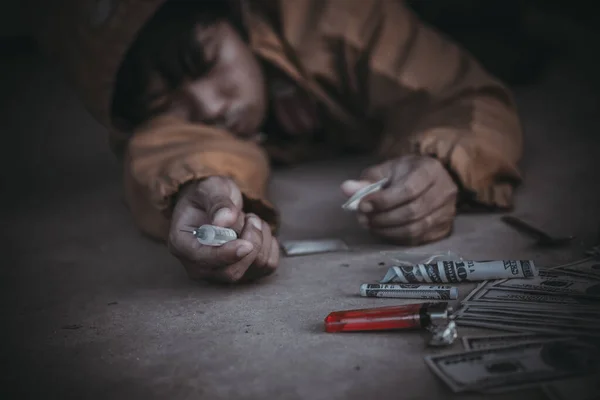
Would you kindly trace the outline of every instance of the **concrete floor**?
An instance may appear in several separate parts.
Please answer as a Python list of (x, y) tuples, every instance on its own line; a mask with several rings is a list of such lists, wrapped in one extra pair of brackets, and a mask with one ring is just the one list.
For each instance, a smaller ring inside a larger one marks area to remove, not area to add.
[[(258, 284), (227, 289), (189, 282), (182, 268), (164, 247), (138, 235), (121, 200), (118, 166), (107, 148), (105, 132), (89, 116), (47, 63), (38, 55), (22, 55), (0, 65), (0, 128), (4, 135), (0, 148), (2, 191), (0, 213), (3, 254), (0, 281), (2, 328), (0, 399), (48, 398), (123, 399), (304, 399), (319, 400), (484, 398), (480, 395), (454, 395), (427, 370), (422, 357), (428, 353), (420, 333), (347, 334), (337, 335), (322, 333), (322, 319), (333, 310), (398, 303), (357, 297), (358, 284), (381, 279), (393, 257), (380, 251), (400, 249), (379, 245), (342, 210), (338, 183), (359, 173), (367, 160), (341, 160), (331, 167), (314, 164), (277, 172), (271, 185), (272, 197), (284, 212), (281, 239), (340, 237), (352, 245), (352, 252), (284, 259), (276, 275)], [(471, 259), (530, 258), (545, 266), (576, 258), (595, 241), (600, 221), (600, 149), (597, 63), (579, 38), (568, 45), (538, 85), (516, 89), (526, 128), (525, 185), (519, 193), (516, 213), (531, 218), (551, 231), (579, 236), (571, 249), (540, 251), (500, 222), (498, 215), (464, 215), (457, 218), (454, 236), (418, 251), (453, 251)], [(485, 398), (543, 398), (537, 390)], [(472, 286), (461, 287), (461, 296), (466, 295)]]

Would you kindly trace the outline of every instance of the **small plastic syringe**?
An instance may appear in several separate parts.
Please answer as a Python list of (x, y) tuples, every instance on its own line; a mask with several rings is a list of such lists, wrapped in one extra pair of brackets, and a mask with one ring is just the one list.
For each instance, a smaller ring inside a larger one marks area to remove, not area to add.
[(226, 243), (238, 239), (236, 232), (232, 229), (220, 227), (212, 225), (203, 225), (199, 227), (192, 230), (191, 232), (201, 244), (209, 246), (220, 246)]

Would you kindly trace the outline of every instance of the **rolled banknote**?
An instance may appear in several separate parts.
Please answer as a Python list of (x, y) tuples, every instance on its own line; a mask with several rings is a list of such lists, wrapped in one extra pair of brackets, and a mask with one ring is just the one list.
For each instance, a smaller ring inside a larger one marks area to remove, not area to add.
[(404, 284), (361, 284), (360, 291), (361, 296), (366, 297), (398, 298), (417, 299), (442, 300), (454, 300), (458, 298), (458, 291), (457, 287), (434, 285)]
[(499, 279), (522, 278), (530, 278), (538, 276), (538, 272), (533, 261), (529, 260), (505, 260), (501, 261), (443, 261), (427, 264), (419, 264), (411, 266), (392, 266), (380, 283), (450, 283), (473, 282)]
[(347, 211), (355, 211), (357, 210), (361, 200), (366, 196), (382, 189), (384, 185), (388, 182), (388, 178), (384, 178), (384, 179), (369, 185), (359, 190), (345, 202), (342, 206), (343, 209)]

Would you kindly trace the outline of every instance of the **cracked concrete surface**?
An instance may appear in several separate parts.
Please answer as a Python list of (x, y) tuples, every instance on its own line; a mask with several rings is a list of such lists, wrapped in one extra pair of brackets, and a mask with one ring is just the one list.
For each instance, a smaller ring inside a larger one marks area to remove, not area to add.
[[(383, 250), (401, 250), (380, 244), (359, 228), (352, 216), (341, 211), (340, 181), (356, 175), (369, 160), (340, 160), (333, 163), (304, 165), (276, 172), (271, 185), (272, 197), (283, 211), (282, 240), (339, 236), (353, 247), (350, 252), (283, 259), (277, 275), (257, 284), (228, 288), (203, 285), (188, 281), (183, 270), (162, 245), (149, 241), (137, 232), (121, 200), (118, 167), (108, 149), (105, 132), (89, 116), (43, 58), (29, 54), (1, 64), (2, 183), (1, 234), (3, 253), (0, 271), (2, 342), (0, 353), (4, 370), (0, 377), (0, 398), (171, 399), (308, 399), (315, 400), (489, 398), (482, 395), (454, 395), (426, 369), (422, 355), (429, 354), (420, 333), (324, 334), (321, 321), (332, 310), (398, 303), (387, 299), (364, 299), (357, 296), (359, 284), (380, 279), (394, 257)], [(567, 250), (540, 250), (501, 222), (497, 214), (462, 215), (457, 220), (453, 237), (417, 250), (430, 252), (451, 250), (469, 258), (532, 258), (544, 266), (574, 259), (596, 241), (600, 222), (600, 151), (597, 65), (585, 42), (574, 40), (537, 85), (515, 90), (526, 128), (525, 184), (518, 194), (516, 214), (528, 217), (553, 232), (577, 235), (577, 240)], [(532, 400), (544, 397), (534, 389), (490, 398)], [(473, 286), (459, 288), (463, 297)]]

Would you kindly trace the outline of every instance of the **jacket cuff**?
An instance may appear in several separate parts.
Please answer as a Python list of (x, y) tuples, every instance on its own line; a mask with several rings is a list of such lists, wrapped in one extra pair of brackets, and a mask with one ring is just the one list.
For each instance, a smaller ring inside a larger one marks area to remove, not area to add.
[(466, 203), (475, 203), (479, 205), (503, 209), (511, 209), (514, 203), (513, 198), (514, 190), (522, 181), (522, 177), (516, 165), (503, 156), (501, 149), (492, 148), (489, 144), (477, 139), (469, 132), (462, 132), (458, 133), (450, 129), (439, 128), (428, 132), (412, 142), (412, 148), (417, 154), (435, 157), (443, 163), (458, 183), (461, 190), (461, 198)]
[(242, 193), (244, 201), (244, 211), (257, 214), (275, 230), (279, 224), (279, 216), (273, 204), (266, 199), (266, 191), (269, 174), (268, 160), (263, 150), (258, 145), (240, 140), (227, 132), (206, 126), (191, 124), (166, 115), (155, 119), (140, 127), (129, 141), (124, 164), (131, 199), (130, 206), (134, 212), (138, 209), (154, 210), (152, 214), (164, 220), (170, 220), (173, 209), (182, 186), (211, 176), (228, 177), (234, 181)]

